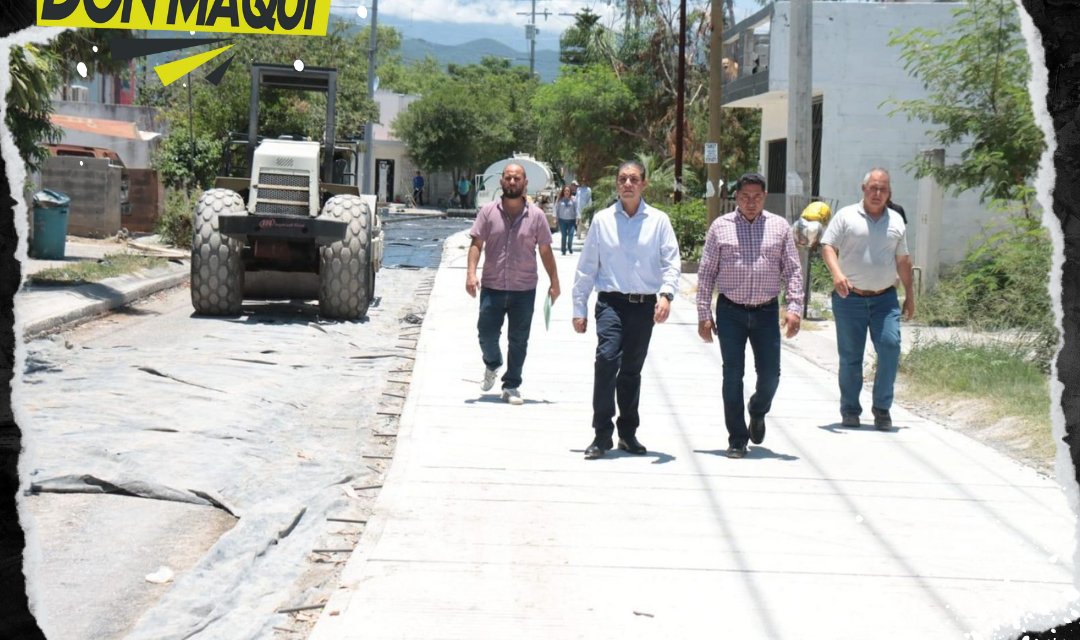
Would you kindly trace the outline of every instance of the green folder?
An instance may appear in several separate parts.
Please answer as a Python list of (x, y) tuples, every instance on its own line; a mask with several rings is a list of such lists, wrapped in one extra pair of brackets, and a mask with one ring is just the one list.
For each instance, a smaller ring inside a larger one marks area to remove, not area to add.
[(550, 294), (548, 294), (545, 300), (544, 309), (545, 329), (549, 331), (550, 325), (550, 316), (551, 312), (552, 300)]

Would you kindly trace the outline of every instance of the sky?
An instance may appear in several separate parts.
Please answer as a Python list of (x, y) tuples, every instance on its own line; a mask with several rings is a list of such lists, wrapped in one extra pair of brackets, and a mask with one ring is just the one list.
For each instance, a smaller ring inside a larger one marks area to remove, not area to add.
[[(378, 7), (378, 23), (399, 28), (405, 37), (419, 38), (440, 44), (455, 45), (482, 38), (493, 38), (521, 51), (526, 51), (525, 26), (530, 20), (529, 16), (517, 14), (531, 12), (533, 0), (383, 0)], [(618, 16), (618, 5), (601, 0), (536, 0), (537, 22), (539, 32), (536, 43), (537, 50), (557, 50), (560, 34), (575, 22), (572, 15), (586, 8), (601, 16), (604, 24), (611, 25)], [(370, 7), (371, 0), (332, 0), (331, 10), (356, 17), (356, 6)], [(736, 19), (740, 20), (762, 8), (755, 0), (735, 0)], [(702, 0), (688, 0), (692, 7)], [(545, 9), (548, 15), (543, 17)]]

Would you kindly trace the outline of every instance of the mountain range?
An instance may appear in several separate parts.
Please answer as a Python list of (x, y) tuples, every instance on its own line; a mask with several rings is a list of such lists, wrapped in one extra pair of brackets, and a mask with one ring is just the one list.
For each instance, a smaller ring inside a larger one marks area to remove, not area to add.
[[(529, 66), (529, 51), (518, 51), (503, 43), (490, 38), (483, 38), (456, 45), (448, 45), (435, 43), (422, 39), (405, 37), (402, 41), (400, 52), (405, 63), (424, 60), (427, 55), (439, 61), (444, 66), (451, 63), (462, 65), (476, 63), (486, 56), (492, 56), (509, 59), (514, 66)], [(536, 50), (535, 69), (542, 82), (552, 82), (557, 78), (559, 71), (559, 52), (551, 50)]]

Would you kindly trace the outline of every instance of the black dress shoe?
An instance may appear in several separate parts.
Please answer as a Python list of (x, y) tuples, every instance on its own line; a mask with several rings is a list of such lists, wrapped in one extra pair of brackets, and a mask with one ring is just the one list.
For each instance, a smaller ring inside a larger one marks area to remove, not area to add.
[(752, 416), (749, 425), (749, 434), (751, 442), (758, 445), (762, 443), (764, 439), (766, 430), (764, 418), (763, 416), (757, 417)]
[(585, 451), (585, 459), (594, 459), (603, 457), (606, 451), (611, 449), (613, 445), (612, 439), (610, 436), (604, 437), (597, 436)]
[(637, 440), (635, 435), (628, 435), (626, 436), (620, 436), (618, 443), (618, 449), (625, 451), (632, 454), (641, 455), (647, 453), (647, 448)]
[(874, 424), (877, 429), (882, 430), (886, 430), (892, 428), (892, 420), (889, 411), (884, 409), (872, 408), (872, 413), (874, 417)]
[(741, 447), (729, 447), (727, 451), (727, 458), (744, 458), (747, 453), (747, 449), (746, 445)]

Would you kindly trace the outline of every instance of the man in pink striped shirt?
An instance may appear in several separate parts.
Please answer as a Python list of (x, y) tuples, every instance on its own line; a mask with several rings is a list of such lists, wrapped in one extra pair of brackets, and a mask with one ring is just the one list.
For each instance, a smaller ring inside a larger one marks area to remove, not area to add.
[[(761, 174), (749, 173), (741, 176), (736, 185), (736, 211), (717, 218), (708, 231), (698, 274), (697, 304), (699, 319), (698, 333), (704, 341), (711, 342), (714, 332), (719, 337), (723, 366), (722, 393), (726, 427), (729, 434), (728, 458), (743, 458), (747, 452), (747, 440), (760, 445), (765, 435), (765, 417), (780, 382), (780, 327), (786, 328), (786, 337), (792, 338), (800, 328), (803, 294), (801, 267), (792, 232), (784, 218), (763, 210), (767, 184)], [(743, 383), (746, 344), (748, 340), (753, 350), (757, 376), (756, 389), (749, 402), (750, 425), (748, 430), (744, 412)], [(786, 313), (780, 321), (778, 299), (782, 279), (786, 284)], [(719, 292), (714, 323), (711, 307), (714, 289)]]

